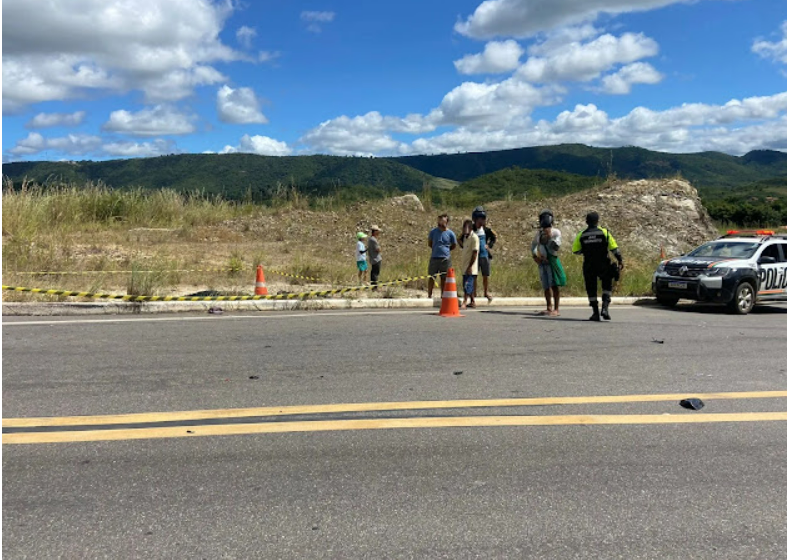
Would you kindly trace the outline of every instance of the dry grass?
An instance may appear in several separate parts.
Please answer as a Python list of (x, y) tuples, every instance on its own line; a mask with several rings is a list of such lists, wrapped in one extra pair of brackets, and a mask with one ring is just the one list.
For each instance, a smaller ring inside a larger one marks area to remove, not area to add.
[[(270, 207), (180, 194), (170, 191), (116, 191), (92, 183), (82, 187), (70, 186), (48, 189), (29, 184), (20, 191), (4, 190), (2, 200), (3, 236), (3, 285), (154, 295), (174, 294), (183, 295), (209, 290), (238, 294), (252, 292), (256, 265), (326, 280), (320, 283), (266, 274), (270, 292), (291, 292), (355, 284), (354, 233), (377, 223), (382, 227), (383, 268), (381, 281), (426, 274), (429, 252), (425, 238), (437, 214), (446, 211), (454, 218), (451, 225), (456, 231), (463, 216), (469, 215), (471, 208), (432, 208), (432, 212), (417, 212), (383, 201), (357, 203), (337, 210), (331, 202), (309, 201), (299, 198)], [(533, 296), (541, 294), (536, 268), (529, 256), (533, 217), (544, 204), (509, 201), (490, 204), (490, 223), (502, 237), (493, 261), (492, 292), (502, 296)], [(642, 295), (650, 291), (650, 276), (658, 261), (658, 255), (637, 255), (627, 251), (627, 271), (617, 289), (621, 295)], [(563, 258), (569, 282), (565, 295), (582, 295), (581, 259), (566, 253)], [(417, 281), (402, 287), (384, 289), (377, 297), (425, 295), (426, 281)], [(5, 291), (4, 301), (54, 298)], [(26, 271), (57, 271), (75, 274), (38, 276), (20, 274)], [(172, 272), (176, 270), (219, 269), (223, 272)], [(104, 271), (86, 276), (82, 271)]]

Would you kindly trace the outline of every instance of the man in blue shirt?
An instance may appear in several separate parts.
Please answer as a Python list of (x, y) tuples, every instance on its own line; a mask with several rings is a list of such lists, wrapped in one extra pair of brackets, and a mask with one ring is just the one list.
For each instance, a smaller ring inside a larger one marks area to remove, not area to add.
[(428, 269), (428, 273), (430, 277), (428, 281), (428, 297), (431, 298), (434, 286), (434, 276), (440, 274), (440, 279), (441, 293), (444, 288), (445, 280), (445, 275), (451, 266), (451, 257), (450, 252), (456, 248), (457, 240), (455, 233), (448, 229), (449, 217), (446, 213), (438, 217), (437, 227), (433, 228), (430, 232), (428, 238), (428, 244), (432, 251)]

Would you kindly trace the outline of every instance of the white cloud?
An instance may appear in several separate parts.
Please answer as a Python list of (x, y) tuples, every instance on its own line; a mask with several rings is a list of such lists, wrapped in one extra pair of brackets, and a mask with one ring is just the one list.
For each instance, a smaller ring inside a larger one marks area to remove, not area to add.
[(247, 49), (251, 48), (252, 43), (257, 34), (255, 29), (244, 25), (239, 28), (236, 32), (236, 38), (239, 43)]
[(259, 155), (276, 156), (283, 156), (290, 155), (292, 151), (290, 147), (284, 142), (276, 140), (272, 138), (258, 135), (250, 136), (247, 134), (241, 137), (240, 142), (238, 146), (225, 146), (219, 153), (223, 154), (232, 153), (251, 153)]
[[(475, 110), (478, 105), (483, 106), (487, 102), (478, 100), (490, 95), (489, 84), (464, 85), (459, 87), (464, 99), (454, 98), (461, 109), (453, 113), (464, 117), (451, 119), (438, 108), (425, 117), (414, 115), (407, 116), (411, 121), (420, 124), (409, 133), (418, 136), (442, 126), (453, 128), (435, 136), (416, 138), (408, 144), (396, 139), (391, 134), (403, 131), (401, 118), (381, 115), (376, 112), (353, 118), (344, 116), (323, 123), (300, 139), (308, 150), (339, 154), (376, 155), (396, 155), (412, 153), (434, 153), (493, 150), (564, 143), (582, 143), (599, 146), (615, 146), (634, 145), (656, 150), (679, 152), (714, 150), (735, 154), (742, 154), (754, 149), (787, 149), (787, 92), (767, 96), (733, 100), (720, 105), (698, 103), (686, 104), (660, 111), (639, 107), (621, 117), (613, 118), (594, 104), (578, 104), (571, 110), (562, 111), (553, 121), (541, 120), (534, 123), (528, 111), (520, 111), (506, 119), (488, 115), (487, 109)], [(517, 90), (517, 81), (513, 78), (497, 84), (498, 88)], [(505, 97), (497, 92), (499, 107), (505, 106)], [(485, 126), (484, 122), (498, 122), (493, 126)]]
[(80, 125), (84, 120), (86, 116), (86, 111), (78, 111), (73, 113), (39, 113), (32, 118), (26, 125), (27, 128), (32, 128), (36, 129), (54, 127), (60, 126), (65, 127), (71, 127)]
[(322, 24), (333, 22), (336, 13), (328, 11), (302, 11), (300, 15), (300, 19), (308, 23), (307, 30), (314, 33), (320, 33), (322, 30)]
[(658, 54), (658, 43), (642, 34), (626, 33), (619, 37), (608, 34), (603, 35), (587, 43), (572, 42), (557, 46), (548, 51), (541, 49), (542, 56), (531, 56), (517, 69), (517, 75), (526, 81), (539, 83), (567, 81), (587, 81), (597, 78), (604, 72), (619, 64), (625, 64)]
[(260, 112), (259, 102), (253, 90), (245, 87), (234, 89), (225, 85), (217, 91), (217, 108), (220, 120), (224, 122), (239, 124), (249, 124), (253, 123), (264, 124), (268, 122), (267, 118)]
[(602, 79), (603, 91), (610, 94), (626, 94), (630, 93), (632, 84), (657, 84), (663, 79), (663, 75), (660, 73), (648, 63), (637, 62), (623, 67), (616, 73), (606, 76)]
[(125, 142), (112, 142), (103, 145), (102, 150), (104, 154), (112, 156), (127, 157), (152, 157), (172, 153), (177, 153), (178, 151), (173, 142), (161, 139), (142, 143), (123, 141)]
[(755, 41), (752, 47), (752, 51), (764, 58), (767, 58), (783, 64), (787, 64), (787, 20), (781, 24), (782, 39), (776, 42), (771, 42), (760, 39)]
[(14, 156), (25, 156), (32, 155), (47, 151), (54, 151), (69, 154), (85, 154), (94, 151), (101, 146), (102, 141), (100, 137), (92, 135), (78, 134), (70, 134), (64, 137), (46, 138), (39, 133), (35, 132), (30, 132), (26, 138), (19, 140), (13, 148), (8, 151)]
[(454, 62), (455, 67), (462, 74), (502, 73), (516, 69), (519, 64), (519, 57), (524, 54), (524, 50), (514, 39), (501, 42), (490, 42), (486, 44), (483, 52), (478, 54), (467, 55), (461, 59)]
[(541, 32), (595, 21), (600, 14), (617, 14), (650, 10), (672, 4), (688, 2), (692, 0), (484, 0), (467, 19), (456, 23), (455, 30), (461, 34), (478, 39), (488, 39), (500, 36), (505, 36), (525, 38), (533, 36)]
[(153, 136), (190, 134), (196, 129), (193, 123), (194, 117), (179, 112), (170, 106), (159, 105), (152, 108), (147, 108), (135, 113), (124, 110), (113, 111), (110, 115), (109, 119), (102, 127), (102, 131), (122, 133), (137, 136)]
[(278, 51), (259, 51), (257, 59), (258, 61), (263, 63), (267, 62), (271, 62), (281, 56), (281, 53)]
[[(94, 89), (121, 92), (137, 89), (145, 93), (146, 100), (154, 102), (177, 100), (191, 94), (195, 87), (217, 83), (227, 79), (210, 64), (249, 58), (222, 44), (219, 33), (233, 8), (233, 2), (211, 2), (207, 0), (151, 0), (144, 2), (129, 0), (80, 0), (77, 10), (73, 3), (42, 0), (6, 0), (3, 4), (4, 25), (3, 30), (3, 106), (5, 111), (19, 110), (32, 103), (77, 98)], [(36, 33), (30, 33), (26, 22), (35, 21)]]
[[(50, 151), (63, 156), (80, 156), (89, 155), (93, 157), (109, 156), (130, 157), (150, 157), (179, 151), (171, 140), (157, 139), (150, 142), (141, 143), (126, 141), (105, 142), (101, 137), (95, 135), (79, 134), (71, 134), (61, 137), (47, 138), (36, 132), (31, 132), (26, 138), (19, 140), (9, 153), (15, 161), (29, 156)], [(52, 159), (56, 159), (53, 155)]]
[(504, 127), (513, 120), (529, 113), (537, 106), (549, 105), (555, 102), (560, 91), (560, 88), (538, 88), (515, 77), (511, 77), (501, 82), (487, 83), (465, 82), (445, 95), (439, 107), (429, 115), (439, 125), (458, 125), (483, 128)]
[[(406, 119), (401, 119), (394, 117), (384, 117), (378, 112), (372, 112), (352, 118), (342, 116), (322, 123), (305, 134), (300, 141), (309, 145), (312, 151), (329, 152), (338, 155), (359, 155), (366, 156), (378, 153), (387, 153), (396, 152), (403, 144), (394, 140), (386, 131), (399, 131), (407, 128)], [(420, 117), (411, 117), (411, 128), (419, 131), (424, 130)]]

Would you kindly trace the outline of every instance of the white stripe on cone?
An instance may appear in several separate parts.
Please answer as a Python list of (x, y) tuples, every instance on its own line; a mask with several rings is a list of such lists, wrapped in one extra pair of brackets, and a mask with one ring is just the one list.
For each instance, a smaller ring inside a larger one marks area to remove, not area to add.
[(458, 298), (458, 296), (456, 291), (447, 291), (443, 292), (443, 298)]

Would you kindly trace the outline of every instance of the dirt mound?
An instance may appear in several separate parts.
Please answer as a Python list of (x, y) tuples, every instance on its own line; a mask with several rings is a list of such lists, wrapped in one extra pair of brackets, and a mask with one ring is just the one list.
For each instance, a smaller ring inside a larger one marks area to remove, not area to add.
[(605, 187), (568, 196), (558, 200), (553, 209), (565, 233), (574, 235), (585, 227), (584, 217), (591, 209), (600, 213), (602, 225), (610, 228), (620, 244), (645, 253), (657, 253), (663, 245), (666, 254), (679, 254), (719, 235), (707, 211), (703, 206), (696, 190), (689, 182), (679, 179), (655, 179), (612, 183)]

